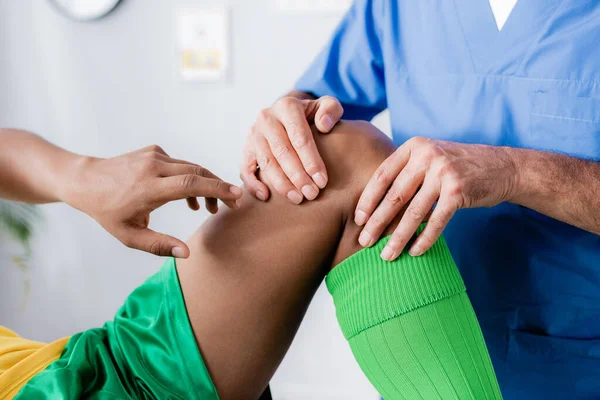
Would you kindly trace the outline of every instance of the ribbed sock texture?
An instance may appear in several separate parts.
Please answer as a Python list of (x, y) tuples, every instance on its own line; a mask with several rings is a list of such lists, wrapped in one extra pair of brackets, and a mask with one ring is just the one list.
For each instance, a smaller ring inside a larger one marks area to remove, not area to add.
[(439, 239), (430, 251), (419, 257), (412, 257), (405, 253), (393, 262), (383, 261), (379, 255), (389, 238), (384, 238), (371, 248), (363, 249), (333, 269), (327, 277), (327, 286), (334, 299), (339, 323), (363, 372), (386, 400), (405, 399), (502, 399), (492, 364), (481, 331), (458, 270), (443, 239)]

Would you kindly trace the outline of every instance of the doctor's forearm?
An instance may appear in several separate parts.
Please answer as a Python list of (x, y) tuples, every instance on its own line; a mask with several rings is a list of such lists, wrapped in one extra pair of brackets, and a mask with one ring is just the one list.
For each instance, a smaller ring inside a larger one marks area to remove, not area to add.
[(600, 234), (600, 168), (600, 163), (548, 152), (520, 149), (510, 149), (516, 164), (519, 175), (516, 180), (515, 195), (511, 197), (511, 202), (530, 208), (550, 217), (591, 232)]
[(67, 151), (51, 144), (40, 137), (25, 131), (10, 129), (0, 129), (0, 189), (0, 196), (13, 200), (31, 203), (46, 203), (63, 201), (63, 194), (70, 179), (69, 176), (76, 170), (78, 165), (83, 161), (84, 157)]

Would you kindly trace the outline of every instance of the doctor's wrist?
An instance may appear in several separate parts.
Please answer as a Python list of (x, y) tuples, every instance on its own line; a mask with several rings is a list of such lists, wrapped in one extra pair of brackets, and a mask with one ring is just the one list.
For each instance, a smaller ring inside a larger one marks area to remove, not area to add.
[(507, 148), (507, 153), (515, 166), (514, 170), (513, 187), (509, 197), (508, 202), (525, 206), (532, 202), (535, 197), (539, 195), (540, 185), (544, 185), (538, 171), (540, 166), (543, 162), (535, 157), (537, 152), (527, 149)]

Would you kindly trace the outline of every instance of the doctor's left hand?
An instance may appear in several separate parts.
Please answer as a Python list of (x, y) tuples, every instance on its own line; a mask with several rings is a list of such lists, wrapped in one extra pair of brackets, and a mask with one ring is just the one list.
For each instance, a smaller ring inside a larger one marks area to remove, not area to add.
[(131, 153), (108, 159), (86, 157), (82, 158), (74, 172), (72, 181), (64, 197), (67, 203), (91, 216), (109, 232), (128, 247), (137, 249), (161, 256), (173, 256), (177, 258), (187, 258), (190, 252), (188, 246), (181, 240), (149, 229), (150, 213), (168, 202), (187, 198), (188, 206), (194, 210), (200, 209), (196, 197), (205, 197), (206, 206), (209, 212), (214, 213), (218, 210), (217, 199), (222, 200), (229, 208), (237, 208), (237, 200), (242, 196), (242, 189), (223, 181), (208, 170), (196, 164), (171, 158), (159, 146), (153, 145)]
[(502, 147), (463, 144), (416, 137), (406, 142), (381, 164), (368, 183), (358, 203), (355, 213), (355, 222), (360, 226), (365, 225), (358, 240), (362, 246), (369, 247), (373, 245), (396, 216), (405, 210), (396, 229), (381, 254), (382, 258), (389, 261), (397, 259), (421, 223), (428, 219), (426, 227), (411, 246), (409, 253), (414, 256), (421, 255), (434, 244), (456, 211), (463, 208), (491, 207), (511, 199), (516, 185), (516, 168), (508, 150)]

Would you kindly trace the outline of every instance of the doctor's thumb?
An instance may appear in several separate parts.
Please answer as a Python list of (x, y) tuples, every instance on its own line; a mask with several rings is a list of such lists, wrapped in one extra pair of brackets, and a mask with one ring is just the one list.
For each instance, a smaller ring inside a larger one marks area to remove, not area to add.
[(336, 98), (329, 96), (324, 96), (316, 100), (317, 104), (317, 110), (315, 114), (315, 124), (318, 130), (323, 133), (327, 133), (331, 131), (335, 125), (341, 118), (343, 114), (343, 108), (340, 102)]

